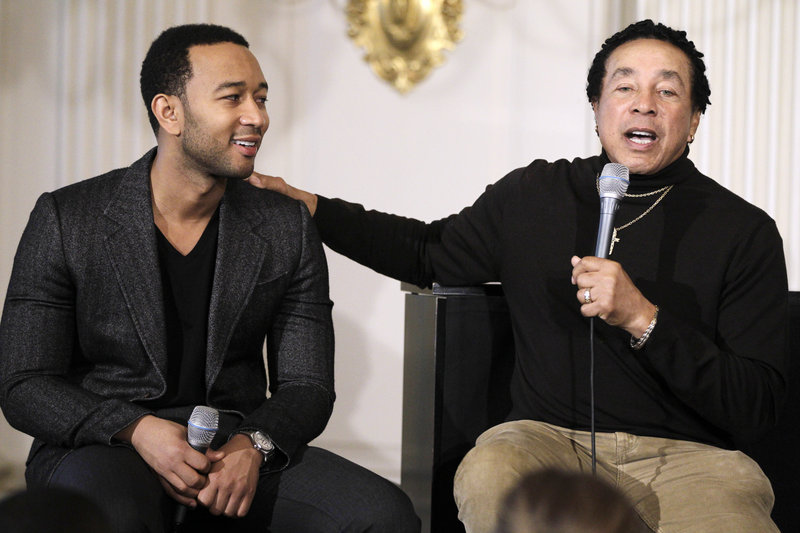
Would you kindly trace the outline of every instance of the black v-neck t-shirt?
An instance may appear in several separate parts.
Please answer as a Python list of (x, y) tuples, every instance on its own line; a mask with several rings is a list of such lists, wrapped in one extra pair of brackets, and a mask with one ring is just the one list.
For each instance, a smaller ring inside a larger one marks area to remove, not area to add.
[(176, 250), (161, 232), (156, 228), (159, 259), (162, 281), (167, 341), (168, 366), (167, 387), (166, 394), (148, 405), (157, 408), (204, 404), (206, 395), (205, 378), (205, 367), (207, 348), (207, 329), (210, 298), (214, 274), (219, 222), (219, 209), (210, 220), (202, 235), (193, 249), (185, 256)]

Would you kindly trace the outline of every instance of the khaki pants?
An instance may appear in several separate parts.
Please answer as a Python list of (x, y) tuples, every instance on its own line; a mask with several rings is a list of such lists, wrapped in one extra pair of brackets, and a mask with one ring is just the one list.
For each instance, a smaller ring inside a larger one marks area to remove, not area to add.
[[(757, 464), (743, 453), (692, 442), (652, 437), (644, 437), (619, 432), (596, 434), (596, 469), (599, 477), (617, 487), (629, 498), (641, 518), (652, 531), (663, 533), (689, 532), (694, 533), (760, 533), (779, 532), (770, 517), (774, 496), (770, 483)], [(465, 456), (456, 473), (454, 494), (461, 519), (468, 533), (492, 533), (500, 506), (505, 495), (523, 475), (538, 469), (552, 467), (591, 473), (591, 441), (589, 432), (571, 430), (535, 421), (524, 420), (504, 423), (487, 430), (477, 439), (476, 446)]]

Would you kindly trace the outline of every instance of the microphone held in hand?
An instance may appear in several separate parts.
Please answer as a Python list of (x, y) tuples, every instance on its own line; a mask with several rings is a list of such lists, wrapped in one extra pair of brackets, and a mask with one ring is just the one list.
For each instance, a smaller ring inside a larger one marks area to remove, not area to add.
[(598, 181), (598, 190), (601, 204), (599, 225), (595, 250), (595, 257), (604, 258), (608, 257), (610, 243), (614, 227), (613, 222), (620, 201), (624, 196), (629, 184), (629, 170), (626, 166), (615, 163), (609, 163), (604, 166)]
[(193, 411), (188, 422), (187, 440), (191, 447), (204, 454), (215, 436), (219, 426), (219, 413), (216, 409), (205, 406), (196, 406)]
[[(602, 258), (607, 258), (614, 228), (613, 224), (615, 215), (621, 199), (625, 196), (629, 183), (629, 170), (626, 166), (615, 163), (608, 163), (603, 168), (597, 184), (601, 203), (599, 224), (595, 250), (595, 256)], [(595, 413), (594, 396), (594, 316), (590, 320), (590, 414), (591, 454), (592, 474), (596, 473)]]
[[(219, 413), (216, 409), (205, 406), (196, 406), (193, 410), (187, 425), (187, 440), (190, 446), (198, 452), (205, 453), (217, 432), (219, 425)], [(185, 519), (186, 513), (188, 508), (184, 505), (179, 505), (176, 511), (174, 522), (174, 531), (178, 531)]]

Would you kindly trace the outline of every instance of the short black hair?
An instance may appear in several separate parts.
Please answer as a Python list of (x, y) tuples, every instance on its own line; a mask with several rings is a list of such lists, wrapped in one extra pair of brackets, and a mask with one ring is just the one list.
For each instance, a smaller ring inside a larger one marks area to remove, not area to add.
[(691, 69), (691, 96), (693, 109), (704, 113), (706, 108), (710, 103), (710, 89), (702, 53), (697, 50), (693, 42), (688, 40), (685, 31), (676, 30), (660, 23), (656, 24), (652, 20), (646, 19), (632, 24), (607, 39), (596, 55), (588, 72), (586, 92), (590, 103), (599, 101), (603, 80), (606, 73), (606, 61), (613, 51), (622, 44), (637, 39), (655, 39), (667, 42), (679, 48), (689, 58)]
[(191, 64), (189, 60), (189, 48), (198, 45), (208, 45), (229, 42), (249, 48), (249, 44), (242, 35), (226, 27), (210, 24), (188, 24), (169, 28), (161, 33), (152, 43), (141, 66), (140, 77), (140, 87), (152, 129), (157, 135), (159, 128), (159, 124), (151, 109), (151, 102), (157, 94), (184, 96), (186, 83), (192, 76)]

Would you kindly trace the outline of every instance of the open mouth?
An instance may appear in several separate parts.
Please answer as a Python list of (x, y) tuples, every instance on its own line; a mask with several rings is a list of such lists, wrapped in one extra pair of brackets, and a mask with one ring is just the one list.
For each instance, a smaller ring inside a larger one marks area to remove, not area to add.
[(625, 136), (632, 141), (637, 144), (644, 145), (648, 145), (656, 141), (657, 137), (654, 132), (646, 130), (632, 130), (627, 132), (626, 132)]
[(241, 146), (248, 147), (255, 147), (257, 142), (253, 141), (234, 140), (233, 143)]
[(253, 140), (251, 139), (233, 139), (231, 142), (243, 156), (250, 158), (255, 157), (258, 151), (258, 139)]

